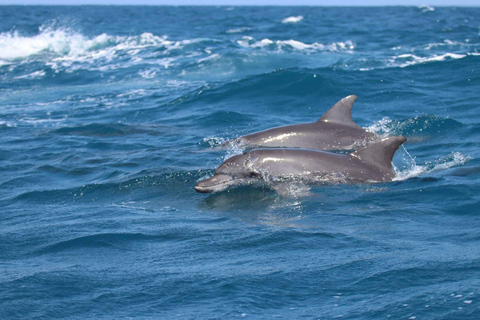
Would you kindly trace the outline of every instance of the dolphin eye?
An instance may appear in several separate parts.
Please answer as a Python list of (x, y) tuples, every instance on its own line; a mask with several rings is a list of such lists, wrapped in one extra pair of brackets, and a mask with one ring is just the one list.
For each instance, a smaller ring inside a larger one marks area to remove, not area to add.
[(251, 172), (250, 173), (250, 177), (255, 178), (257, 178), (261, 177), (260, 173), (253, 171)]

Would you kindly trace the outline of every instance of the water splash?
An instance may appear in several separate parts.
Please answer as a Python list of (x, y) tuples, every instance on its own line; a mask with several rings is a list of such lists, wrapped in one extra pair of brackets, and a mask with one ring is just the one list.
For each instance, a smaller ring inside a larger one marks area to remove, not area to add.
[(225, 139), (220, 137), (211, 136), (203, 139), (203, 142), (209, 145), (211, 149), (212, 148), (216, 148), (221, 146), (226, 141)]
[(457, 166), (461, 166), (471, 160), (472, 158), (459, 152), (453, 152), (448, 155), (435, 160), (434, 161), (426, 162), (422, 165), (418, 165), (415, 160), (415, 158), (410, 155), (406, 149), (402, 145), (405, 156), (403, 158), (404, 163), (401, 169), (394, 165), (394, 170), (397, 175), (392, 181), (401, 181), (405, 180), (422, 175), (437, 171), (444, 170)]
[(416, 117), (399, 120), (393, 120), (388, 117), (385, 117), (380, 120), (375, 122), (370, 126), (366, 128), (369, 131), (384, 137), (399, 135), (403, 135), (407, 137), (411, 137), (428, 136), (445, 132), (449, 132), (454, 129), (463, 126), (463, 124), (455, 120), (448, 118), (444, 118), (431, 115), (421, 115)]
[(233, 143), (229, 143), (227, 148), (226, 153), (223, 159), (223, 161), (225, 161), (230, 158), (236, 155), (242, 154), (244, 151), (244, 150), (243, 146), (235, 141), (231, 142)]

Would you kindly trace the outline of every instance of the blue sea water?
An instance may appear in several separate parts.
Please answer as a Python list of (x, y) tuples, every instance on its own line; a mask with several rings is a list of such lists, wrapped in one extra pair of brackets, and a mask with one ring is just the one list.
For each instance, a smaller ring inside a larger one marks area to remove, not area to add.
[[(115, 319), (120, 318), (167, 319), (480, 319), (480, 8), (386, 7), (220, 7), (2, 6), (0, 12), (0, 319)], [(393, 159), (399, 177), (389, 184), (318, 185), (307, 194), (294, 189), (282, 196), (267, 188), (242, 188), (210, 195), (195, 193), (194, 184), (211, 175), (221, 162), (242, 149), (218, 150), (217, 146), (227, 139), (280, 125), (314, 121), (336, 102), (349, 94), (359, 95), (352, 116), (359, 125), (385, 136), (404, 135), (409, 139)]]

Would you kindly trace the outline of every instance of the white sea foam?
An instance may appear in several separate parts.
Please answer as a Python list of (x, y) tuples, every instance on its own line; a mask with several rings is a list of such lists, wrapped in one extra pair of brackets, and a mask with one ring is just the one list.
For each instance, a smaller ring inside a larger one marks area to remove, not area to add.
[(58, 123), (63, 122), (67, 120), (67, 119), (66, 115), (65, 117), (57, 119), (50, 119), (52, 118), (46, 119), (40, 119), (29, 117), (24, 118), (20, 119), (19, 120), (20, 123), (25, 123), (30, 124), (34, 126), (41, 125), (39, 124), (46, 126), (50, 125), (54, 125)]
[(11, 122), (5, 121), (0, 120), (0, 128), (3, 127), (10, 127), (8, 128), (16, 127), (17, 125)]
[(292, 17), (288, 17), (282, 20), (282, 23), (286, 24), (287, 23), (295, 23), (299, 22), (303, 20), (303, 16), (290, 16)]
[(274, 43), (272, 40), (268, 39), (264, 39), (260, 41), (254, 41), (253, 37), (245, 36), (242, 39), (238, 40), (237, 41), (238, 44), (243, 47), (250, 48), (255, 48), (264, 47), (270, 45)]
[(473, 46), (470, 44), (456, 41), (448, 40), (450, 39), (446, 39), (442, 42), (436, 43), (430, 43), (424, 46), (425, 51), (426, 50), (430, 50), (434, 48), (442, 47), (447, 46), (465, 47), (469, 47)]
[(242, 27), (240, 28), (236, 28), (227, 30), (226, 33), (239, 33), (250, 30), (252, 29), (248, 27)]
[(309, 44), (296, 40), (292, 39), (286, 40), (279, 40), (273, 41), (267, 38), (257, 41), (253, 37), (245, 36), (241, 39), (237, 40), (237, 42), (240, 46), (248, 48), (256, 48), (273, 47), (271, 48), (278, 51), (282, 51), (286, 49), (293, 49), (299, 51), (313, 52), (318, 51), (340, 52), (343, 51), (352, 51), (355, 46), (351, 41), (341, 42), (337, 42), (325, 45), (326, 44), (316, 43)]
[(286, 46), (288, 47), (289, 46), (297, 50), (309, 50), (313, 49), (318, 48), (322, 50), (324, 49), (324, 46), (317, 43), (311, 44), (306, 44), (302, 42), (295, 40), (286, 40), (284, 41), (277, 41), (277, 46), (281, 49)]
[(415, 54), (410, 53), (402, 54), (389, 58), (385, 60), (384, 64), (379, 66), (369, 67), (362, 67), (358, 69), (361, 71), (367, 71), (374, 70), (380, 68), (394, 68), (398, 67), (403, 68), (423, 64), (429, 63), (449, 61), (463, 59), (469, 56), (479, 56), (480, 53), (472, 52), (466, 53), (448, 53), (429, 56), (423, 56)]
[(138, 73), (141, 77), (145, 79), (149, 79), (153, 78), (157, 75), (157, 71), (159, 71), (155, 68), (150, 68), (152, 69), (143, 70), (138, 72)]
[(423, 57), (412, 54), (403, 54), (395, 56), (391, 59), (389, 64), (392, 66), (406, 67), (414, 65), (427, 63), (431, 62), (435, 62), (451, 60), (461, 59), (465, 58), (468, 54), (446, 53), (439, 55), (435, 55), (428, 57)]
[(389, 49), (397, 54), (382, 59), (380, 65), (368, 66), (369, 62), (367, 61), (367, 66), (359, 68), (360, 71), (367, 71), (379, 68), (392, 67), (390, 68), (403, 67), (407, 67), (422, 64), (449, 61), (463, 59), (469, 56), (476, 56), (480, 55), (478, 51), (478, 43), (469, 39), (465, 39), (464, 41), (458, 41), (449, 39), (445, 39), (441, 42), (436, 42), (428, 43), (412, 47), (404, 46), (396, 46)]

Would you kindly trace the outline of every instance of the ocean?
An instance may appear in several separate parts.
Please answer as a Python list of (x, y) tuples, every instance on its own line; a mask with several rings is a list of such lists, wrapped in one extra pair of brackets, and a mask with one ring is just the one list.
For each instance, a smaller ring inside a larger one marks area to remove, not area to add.
[[(480, 319), (480, 8), (430, 7), (263, 7), (60, 6), (0, 6), (0, 319), (9, 319), (387, 319)], [(351, 94), (359, 96), (352, 111), (355, 123), (384, 137), (403, 135), (408, 139), (392, 159), (398, 176), (392, 182), (376, 184), (327, 184), (313, 186), (307, 194), (293, 189), (281, 195), (268, 187), (243, 187), (212, 194), (195, 193), (194, 184), (210, 176), (223, 161), (244, 150), (218, 148), (226, 140), (277, 126), (316, 121), (337, 101)]]

